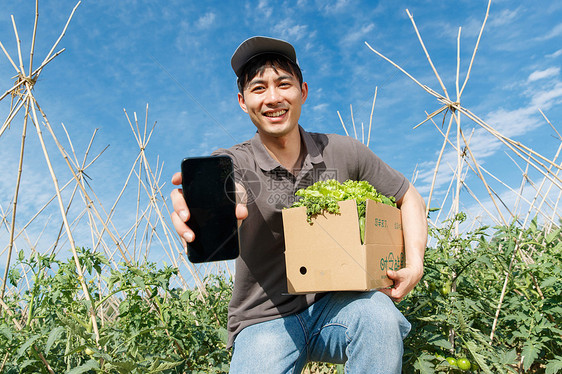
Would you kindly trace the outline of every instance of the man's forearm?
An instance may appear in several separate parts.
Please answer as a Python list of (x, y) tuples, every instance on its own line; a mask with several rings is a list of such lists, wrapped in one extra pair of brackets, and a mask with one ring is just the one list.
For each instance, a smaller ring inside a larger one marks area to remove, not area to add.
[(410, 184), (410, 187), (402, 199), (398, 202), (401, 210), (405, 248), (406, 266), (418, 270), (420, 279), (423, 274), (423, 261), (427, 240), (428, 230), (427, 228), (426, 207), (423, 199), (414, 186)]

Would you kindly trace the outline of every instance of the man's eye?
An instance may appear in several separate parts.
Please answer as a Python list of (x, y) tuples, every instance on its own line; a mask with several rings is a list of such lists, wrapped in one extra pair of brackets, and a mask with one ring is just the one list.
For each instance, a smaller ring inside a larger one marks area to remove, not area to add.
[(254, 92), (259, 92), (264, 90), (265, 88), (262, 86), (254, 86), (251, 91)]

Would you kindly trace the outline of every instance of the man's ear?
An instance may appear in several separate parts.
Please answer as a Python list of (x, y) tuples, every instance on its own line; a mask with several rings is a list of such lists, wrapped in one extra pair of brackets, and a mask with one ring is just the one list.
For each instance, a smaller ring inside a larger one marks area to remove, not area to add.
[(239, 92), (238, 95), (238, 101), (241, 108), (244, 112), (248, 113), (248, 112), (243, 95)]
[(308, 86), (306, 82), (303, 82), (301, 87), (302, 103), (303, 104), (304, 104), (307, 98), (308, 94)]

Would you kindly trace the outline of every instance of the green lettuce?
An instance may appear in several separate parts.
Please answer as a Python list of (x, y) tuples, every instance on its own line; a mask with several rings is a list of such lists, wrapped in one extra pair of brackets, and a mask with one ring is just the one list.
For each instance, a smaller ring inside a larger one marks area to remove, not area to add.
[(347, 200), (356, 200), (357, 206), (361, 237), (361, 241), (364, 241), (365, 214), (366, 212), (366, 200), (368, 199), (395, 207), (396, 207), (395, 198), (385, 196), (376, 191), (376, 189), (366, 181), (356, 181), (348, 180), (341, 184), (336, 180), (331, 179), (324, 181), (319, 181), (306, 188), (298, 190), (295, 195), (301, 197), (290, 207), (306, 207), (307, 218), (308, 222), (312, 222), (312, 218), (316, 215), (327, 212), (337, 214), (341, 213), (337, 202)]

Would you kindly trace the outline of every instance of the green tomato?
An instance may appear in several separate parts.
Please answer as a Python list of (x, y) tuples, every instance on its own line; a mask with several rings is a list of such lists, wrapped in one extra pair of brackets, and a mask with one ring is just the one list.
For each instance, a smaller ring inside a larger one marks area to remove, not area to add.
[(457, 362), (455, 358), (451, 357), (447, 357), (446, 359), (448, 363), (452, 366), (457, 366)]
[(466, 371), (471, 369), (471, 365), (470, 361), (466, 358), (464, 357), (460, 357), (462, 358), (458, 358), (456, 362), (460, 370)]
[(436, 284), (434, 282), (430, 282), (428, 288), (430, 293), (431, 292), (432, 292), (436, 290)]
[(449, 294), (451, 290), (451, 284), (450, 282), (446, 282), (442, 287), (440, 291), (440, 292), (443, 297), (447, 297)]
[(478, 371), (480, 369), (479, 365), (475, 362), (474, 361), (471, 365), (472, 372), (473, 371)]
[(84, 351), (87, 355), (92, 356), (93, 356), (95, 352), (91, 349), (90, 348), (86, 348)]

